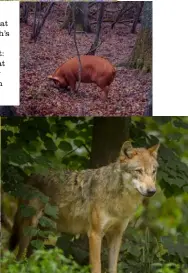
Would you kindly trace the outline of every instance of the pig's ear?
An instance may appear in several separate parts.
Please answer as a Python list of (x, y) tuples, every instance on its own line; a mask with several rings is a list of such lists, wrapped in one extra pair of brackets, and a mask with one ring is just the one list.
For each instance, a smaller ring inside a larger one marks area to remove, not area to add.
[(59, 78), (55, 76), (51, 75), (50, 76), (49, 74), (48, 79), (53, 80), (59, 81)]
[(53, 79), (53, 77), (54, 76), (50, 75), (49, 74), (48, 79)]

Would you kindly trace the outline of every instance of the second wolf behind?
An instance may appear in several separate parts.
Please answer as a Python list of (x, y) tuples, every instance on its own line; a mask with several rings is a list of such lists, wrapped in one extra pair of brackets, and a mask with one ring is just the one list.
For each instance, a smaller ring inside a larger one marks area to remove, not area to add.
[[(60, 232), (64, 232), (76, 234), (87, 234), (89, 239), (90, 257), (90, 261), (92, 273), (101, 273), (101, 246), (103, 237), (106, 237), (109, 249), (109, 273), (116, 273), (119, 253), (123, 233), (125, 230), (137, 207), (142, 201), (143, 196), (152, 196), (156, 191), (155, 183), (158, 164), (157, 161), (158, 144), (148, 149), (144, 148), (133, 148), (130, 142), (125, 142), (122, 147), (117, 161), (106, 166), (96, 169), (91, 169), (80, 171), (71, 171), (49, 172), (47, 176), (37, 175), (31, 175), (26, 184), (28, 191), (36, 189), (49, 197), (49, 201), (52, 205), (56, 205), (58, 209), (58, 219), (56, 220), (57, 230)], [(25, 249), (27, 249), (32, 238), (24, 233), (24, 229), (29, 226), (37, 227), (40, 217), (44, 215), (45, 205), (38, 197), (27, 200), (19, 199), (19, 205), (26, 204), (34, 208), (36, 211), (35, 215), (25, 218), (22, 215), (19, 206), (15, 218), (12, 235), (10, 239), (10, 249), (13, 250), (18, 244), (19, 248), (17, 258), (20, 259)]]

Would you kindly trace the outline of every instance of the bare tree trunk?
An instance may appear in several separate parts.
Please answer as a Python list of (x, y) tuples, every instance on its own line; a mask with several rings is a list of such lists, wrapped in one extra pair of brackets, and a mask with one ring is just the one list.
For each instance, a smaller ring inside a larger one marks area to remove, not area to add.
[(31, 39), (34, 39), (36, 34), (37, 22), (37, 13), (40, 7), (40, 3), (36, 2), (35, 5), (34, 19), (33, 26), (33, 31), (31, 35)]
[(90, 49), (86, 55), (95, 55), (96, 50), (98, 46), (100, 34), (102, 23), (104, 12), (104, 4), (103, 2), (99, 4), (102, 6), (100, 7), (98, 19), (97, 26), (97, 30), (95, 40)]
[(63, 22), (61, 27), (64, 29), (68, 29), (69, 25), (70, 23), (71, 25), (72, 19), (72, 13), (70, 4), (72, 3), (67, 3), (67, 5), (65, 13), (65, 18)]
[(132, 34), (136, 33), (136, 27), (138, 23), (143, 7), (144, 3), (143, 1), (139, 3), (138, 2), (137, 12), (135, 16), (135, 18), (131, 29), (131, 33), (134, 33)]
[(148, 99), (148, 100), (146, 108), (144, 114), (144, 116), (152, 116), (152, 90), (151, 88), (148, 92), (148, 97), (147, 95)]
[(29, 8), (29, 3), (25, 2), (26, 3), (22, 3), (22, 12), (20, 21), (26, 24), (28, 23)]
[(128, 3), (126, 2), (124, 2), (123, 5), (122, 9), (120, 10), (114, 22), (112, 23), (111, 28), (112, 29), (113, 29), (116, 23), (119, 22), (119, 21), (125, 13), (134, 7), (134, 5), (131, 5), (131, 6), (127, 8)]
[(69, 30), (69, 32), (70, 34), (73, 27), (72, 14), (73, 3), (74, 4), (75, 4), (75, 14), (76, 30), (78, 31), (89, 32), (87, 33), (91, 32), (91, 28), (89, 22), (89, 3), (85, 2), (80, 2), (76, 3), (71, 2), (67, 7), (67, 14), (66, 16), (62, 27), (64, 28), (68, 28)]
[(152, 70), (152, 2), (147, 0), (144, 4), (143, 11), (142, 26), (141, 30), (136, 41), (136, 43), (130, 58), (128, 62), (128, 67), (133, 68), (140, 69), (144, 71), (145, 72), (151, 72)]
[(77, 43), (76, 36), (76, 20), (75, 15), (76, 3), (73, 2), (72, 5), (72, 17), (74, 32), (74, 41), (77, 53), (79, 64), (78, 79), (78, 85), (76, 89), (76, 93), (79, 89), (81, 81), (81, 77), (82, 69), (80, 56)]
[[(31, 36), (31, 40), (34, 40), (36, 42), (37, 39), (47, 18), (50, 13), (52, 8), (55, 3), (53, 2), (48, 5), (45, 10), (43, 17), (41, 15), (41, 3), (38, 3), (36, 2), (35, 14), (33, 27), (33, 32)], [(38, 14), (38, 23), (37, 20), (37, 12)], [(42, 17), (40, 21), (40, 16)]]
[(91, 29), (89, 22), (89, 3), (87, 2), (82, 2), (83, 7), (84, 21), (84, 31), (88, 33), (91, 33), (92, 32)]

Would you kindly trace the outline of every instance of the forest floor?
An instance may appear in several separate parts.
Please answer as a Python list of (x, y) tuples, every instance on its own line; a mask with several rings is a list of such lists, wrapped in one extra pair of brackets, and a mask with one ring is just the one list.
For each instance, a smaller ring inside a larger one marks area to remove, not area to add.
[[(77, 94), (73, 94), (67, 91), (60, 91), (52, 86), (47, 77), (55, 71), (57, 67), (70, 58), (76, 55), (76, 50), (72, 32), (70, 36), (67, 30), (60, 28), (63, 15), (61, 3), (56, 4), (56, 5), (47, 19), (40, 35), (36, 43), (30, 41), (30, 37), (32, 32), (32, 25), (34, 14), (30, 14), (28, 24), (21, 23), (21, 36), (20, 40), (21, 44), (20, 61), (20, 88), (21, 92), (20, 99), (20, 106), (16, 108), (17, 115), (38, 116), (116, 116), (143, 115), (147, 102), (147, 91), (152, 87), (152, 77), (151, 73), (144, 73), (141, 71), (122, 67), (117, 69), (116, 77), (110, 87), (108, 98), (105, 102), (101, 99), (100, 88), (93, 84), (86, 84), (82, 83)], [(103, 23), (101, 33), (102, 45), (96, 50), (96, 55), (101, 56), (106, 58), (114, 65), (127, 61), (133, 48), (138, 34), (130, 34), (131, 23), (122, 24), (118, 24), (111, 30), (111, 23)], [(90, 34), (77, 33), (76, 37), (80, 54), (86, 54), (89, 50), (95, 38), (95, 30), (96, 24), (92, 23), (92, 29), (94, 32)]]

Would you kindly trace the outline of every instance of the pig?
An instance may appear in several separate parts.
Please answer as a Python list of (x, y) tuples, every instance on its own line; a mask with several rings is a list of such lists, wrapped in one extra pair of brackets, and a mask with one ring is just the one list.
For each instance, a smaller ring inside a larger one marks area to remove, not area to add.
[[(105, 99), (108, 97), (109, 87), (113, 81), (116, 73), (114, 66), (107, 60), (103, 58), (98, 56), (84, 55), (80, 56), (82, 68), (81, 71), (81, 82), (86, 83), (94, 83), (101, 88), (102, 94), (102, 98)], [(79, 63), (78, 56), (70, 59), (59, 67), (55, 72), (55, 73), (47, 77), (55, 83), (56, 87), (61, 88), (65, 88), (69, 86), (73, 92), (76, 90), (76, 84), (79, 80)]]

